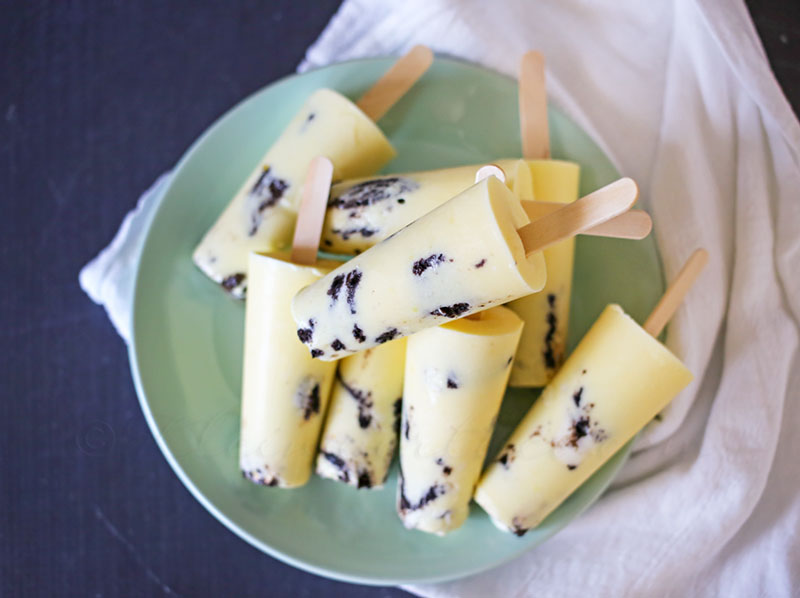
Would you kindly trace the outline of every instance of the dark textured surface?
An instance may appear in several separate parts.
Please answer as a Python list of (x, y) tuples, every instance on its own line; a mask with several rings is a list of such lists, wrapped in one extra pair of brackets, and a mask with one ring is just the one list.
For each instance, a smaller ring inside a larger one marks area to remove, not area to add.
[[(0, 228), (0, 314), (0, 596), (337, 596), (400, 596), (400, 590), (348, 586), (303, 573), (266, 556), (228, 532), (189, 495), (160, 454), (139, 409), (128, 369), (126, 350), (100, 308), (90, 303), (77, 286), (77, 270), (109, 240), (138, 195), (223, 111), (270, 80), (291, 73), (336, 8), (338, 0), (199, 2), (68, 2), (0, 2), (0, 186), (2, 190)], [(748, 2), (777, 75), (797, 111), (800, 102), (800, 4), (785, 0)]]
[(796, 114), (800, 114), (800, 0), (747, 0), (746, 2), (774, 72)]
[(338, 6), (338, 0), (261, 2), (52, 2), (0, 3), (0, 150), (2, 302), (3, 325), (0, 334), (0, 596), (344, 596), (402, 596), (401, 590), (349, 586), (301, 572), (261, 553), (224, 528), (184, 488), (158, 450), (141, 413), (130, 376), (125, 348), (100, 308), (92, 304), (77, 286), (78, 269), (109, 241), (142, 190), (179, 158), (188, 145), (227, 108), (270, 81), (291, 73)]

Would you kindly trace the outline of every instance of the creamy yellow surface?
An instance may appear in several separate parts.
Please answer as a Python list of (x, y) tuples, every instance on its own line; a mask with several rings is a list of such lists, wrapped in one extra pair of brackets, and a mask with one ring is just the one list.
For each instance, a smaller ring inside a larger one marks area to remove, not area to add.
[[(346, 180), (333, 186), (322, 233), (321, 248), (330, 252), (349, 255), (361, 253), (473, 185), (476, 173), (484, 164), (464, 166), (417, 172), (384, 175)], [(493, 162), (505, 170), (510, 178), (519, 160), (506, 159)], [(532, 199), (527, 196), (518, 196), (522, 199)]]
[[(564, 361), (569, 318), (575, 241), (573, 237), (543, 251), (548, 274), (546, 283), (542, 291), (510, 302), (508, 306), (522, 318), (525, 324), (511, 376), (510, 385), (520, 387), (533, 387), (546, 385)], [(522, 199), (531, 198), (545, 202), (568, 203), (575, 201), (579, 193), (579, 165), (570, 162), (550, 160), (522, 161), (520, 166), (528, 171), (524, 185), (512, 186), (512, 190)], [(529, 204), (528, 213), (532, 218), (533, 207)]]
[(542, 254), (534, 253), (527, 257), (516, 229), (530, 222), (519, 201), (496, 177), (488, 177), (298, 293), (292, 303), (292, 311), (299, 333), (315, 356), (330, 360), (482, 310), (540, 290), (545, 285), (546, 271)]
[(442, 535), (461, 526), (468, 514), (470, 502), (496, 421), (523, 324), (516, 315), (505, 307), (496, 307), (482, 313), (480, 320), (464, 319), (425, 330), (408, 338), (408, 343), (400, 450), (401, 475), (398, 490), (398, 512), (405, 526)]
[(517, 427), (498, 456), (485, 471), (476, 490), (475, 499), (499, 528), (521, 535), (537, 525), (674, 398), (692, 379), (692, 375), (679, 360), (616, 305), (609, 305), (604, 311)]
[(395, 151), (378, 127), (348, 99), (329, 89), (320, 89), (312, 94), (265, 155), (195, 250), (193, 259), (201, 270), (235, 296), (243, 298), (246, 288), (248, 256), (251, 251), (273, 251), (285, 248), (290, 244), (303, 182), (312, 159), (320, 155), (328, 157), (334, 165), (334, 180), (367, 175), (376, 171), (395, 156)]
[(290, 315), (290, 300), (297, 290), (319, 278), (335, 266), (336, 262), (321, 262), (315, 267), (293, 265), (284, 254), (263, 255), (253, 253), (250, 257), (250, 288), (246, 309), (240, 444), (240, 466), (246, 478), (258, 484), (288, 488), (305, 485), (310, 475), (327, 402), (335, 374), (336, 364), (313, 359), (298, 338)]
[(383, 486), (396, 448), (403, 388), (406, 339), (398, 339), (348, 357), (340, 361), (321, 438), (316, 470), (320, 476), (341, 481), (360, 488), (379, 488)]

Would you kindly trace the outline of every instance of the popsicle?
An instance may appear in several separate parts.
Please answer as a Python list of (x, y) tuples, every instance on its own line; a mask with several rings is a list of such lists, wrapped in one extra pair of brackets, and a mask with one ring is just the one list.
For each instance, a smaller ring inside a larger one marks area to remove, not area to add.
[[(329, 252), (348, 255), (357, 254), (364, 251), (468, 188), (475, 182), (475, 174), (482, 164), (425, 171), (356, 178), (340, 182), (332, 187), (322, 235), (322, 248)], [(509, 173), (516, 160), (500, 160), (495, 163)]]
[(400, 451), (400, 474), (396, 507), (405, 527), (442, 535), (461, 526), (468, 515), (470, 502), (483, 463), (506, 386), (523, 323), (510, 309), (499, 306), (475, 315), (425, 330), (408, 338)]
[(316, 90), (307, 100), (264, 156), (194, 251), (193, 260), (198, 267), (233, 296), (243, 298), (246, 292), (248, 256), (251, 251), (272, 251), (285, 249), (290, 241), (301, 193), (302, 182), (311, 161), (317, 155), (329, 156), (334, 165), (334, 178), (339, 179), (365, 175), (375, 172), (395, 156), (395, 150), (375, 123), (411, 86), (430, 66), (432, 59), (431, 51), (423, 46), (417, 46), (402, 58), (355, 104), (343, 96), (329, 89)]
[(316, 469), (320, 476), (341, 481), (359, 488), (379, 488), (383, 486), (397, 445), (397, 433), (399, 429), (406, 345), (406, 339), (398, 339), (341, 360), (331, 396), (327, 417), (321, 439)]
[(292, 313), (298, 328), (298, 335), (316, 358), (332, 360), (541, 290), (547, 278), (541, 249), (590, 228), (628, 210), (639, 193), (633, 180), (623, 179), (531, 223), (520, 202), (497, 177), (489, 176), (447, 202), (298, 293), (292, 303)]
[[(291, 298), (297, 290), (321, 277), (336, 266), (338, 262), (322, 261), (314, 262), (321, 223), (332, 171), (332, 164), (325, 159), (314, 159), (304, 189), (304, 196), (292, 253), (250, 253), (250, 292), (246, 307), (240, 443), (240, 467), (245, 477), (257, 484), (290, 488), (305, 485), (311, 473), (319, 435), (337, 364), (313, 359), (297, 337), (290, 313)], [(315, 219), (317, 226), (316, 240), (303, 240)]]
[[(348, 180), (333, 185), (324, 224), (321, 248), (328, 252), (345, 255), (356, 255), (368, 249), (473, 185), (476, 173), (484, 164), (473, 165), (417, 172), (389, 174)], [(523, 206), (532, 220), (548, 213), (545, 201), (558, 201), (560, 187), (548, 179), (554, 178), (558, 181), (566, 178), (567, 190), (579, 174), (575, 163), (555, 160), (546, 161), (511, 159), (504, 159), (493, 162), (506, 173), (506, 184), (523, 202)], [(641, 238), (649, 233), (647, 213), (637, 210), (632, 210), (614, 219), (616, 226), (588, 230), (583, 234), (629, 238)], [(535, 188), (548, 200), (542, 201), (531, 201), (535, 196)], [(533, 179), (534, 173), (544, 178), (534, 185)], [(548, 169), (555, 171), (553, 175), (548, 175)]]
[(692, 375), (680, 361), (655, 338), (676, 308), (707, 260), (706, 251), (697, 250), (642, 328), (617, 305), (608, 305), (595, 323), (522, 420), (498, 455), (483, 474), (474, 498), (499, 528), (519, 535), (536, 526), (659, 412), (692, 380)]
[[(507, 304), (524, 320), (525, 324), (510, 380), (510, 386), (527, 387), (544, 386), (563, 363), (568, 329), (575, 241), (574, 236), (544, 250), (544, 258), (548, 274), (547, 282), (541, 292), (523, 297)], [(541, 201), (562, 204), (574, 202), (579, 195), (579, 166), (571, 162), (549, 160), (550, 150), (544, 63), (543, 56), (538, 52), (528, 52), (522, 57), (519, 80), (519, 106), (523, 152), (530, 174), (530, 183), (533, 188), (532, 196)]]

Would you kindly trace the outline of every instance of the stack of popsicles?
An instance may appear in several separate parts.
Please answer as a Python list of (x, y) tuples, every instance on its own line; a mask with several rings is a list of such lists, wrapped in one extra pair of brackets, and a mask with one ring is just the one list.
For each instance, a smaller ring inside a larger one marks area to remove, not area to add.
[[(247, 296), (240, 452), (240, 466), (245, 478), (262, 485), (289, 488), (305, 485), (312, 473), (360, 488), (382, 488), (399, 443), (397, 513), (406, 527), (441, 535), (464, 524), (473, 498), (501, 529), (520, 535), (537, 525), (675, 397), (692, 379), (685, 367), (656, 338), (705, 262), (705, 252), (696, 253), (642, 328), (616, 305), (608, 306), (569, 358), (565, 354), (575, 236), (581, 234), (637, 239), (648, 235), (652, 223), (645, 213), (630, 209), (639, 194), (635, 182), (623, 178), (578, 200), (579, 165), (550, 159), (543, 58), (534, 51), (523, 56), (520, 75), (520, 116), (524, 158), (440, 170), (362, 177), (382, 167), (395, 153), (375, 123), (424, 73), (432, 59), (429, 49), (418, 47), (397, 62), (356, 105), (328, 89), (312, 95), (200, 243), (193, 257), (199, 268), (235, 297)], [(481, 470), (507, 385), (545, 389), (485, 471)], [(355, 257), (344, 263), (316, 258), (319, 249)]]

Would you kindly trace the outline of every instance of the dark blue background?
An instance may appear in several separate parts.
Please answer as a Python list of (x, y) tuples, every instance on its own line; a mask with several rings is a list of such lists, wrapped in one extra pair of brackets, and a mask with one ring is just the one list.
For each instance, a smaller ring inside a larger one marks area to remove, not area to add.
[[(78, 270), (111, 238), (140, 193), (177, 160), (190, 143), (225, 110), (266, 83), (292, 72), (338, 6), (338, 0), (221, 1), (167, 2), (162, 0), (84, 2), (63, 0), (0, 2), (0, 318), (0, 596), (402, 596), (401, 590), (344, 585), (301, 572), (260, 553), (226, 530), (191, 497), (163, 459), (142, 417), (129, 373), (126, 350), (102, 311), (84, 296), (77, 284)], [(776, 73), (797, 110), (800, 105), (800, 3), (777, 0), (748, 1)]]

